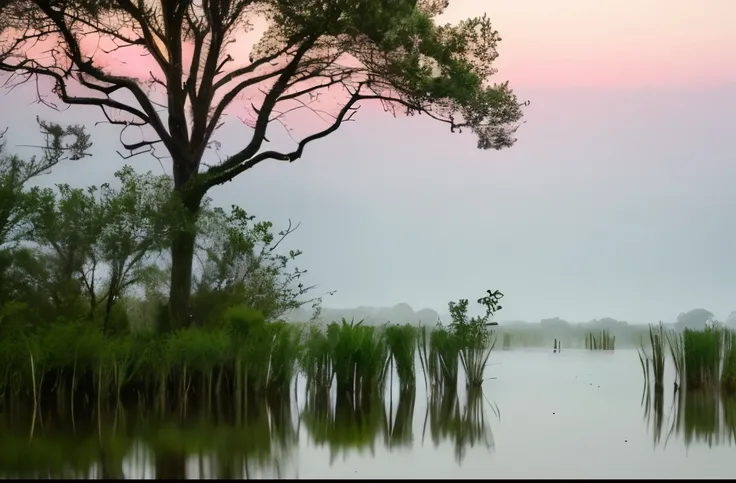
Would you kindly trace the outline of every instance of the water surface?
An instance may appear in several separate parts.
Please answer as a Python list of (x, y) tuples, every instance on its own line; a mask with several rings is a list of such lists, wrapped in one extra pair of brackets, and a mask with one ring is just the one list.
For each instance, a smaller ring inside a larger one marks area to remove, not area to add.
[(715, 394), (701, 393), (675, 399), (670, 382), (660, 397), (643, 392), (643, 378), (636, 350), (597, 351), (565, 350), (557, 354), (549, 350), (499, 350), (492, 353), (482, 395), (469, 398), (465, 392), (428, 398), (420, 369), (416, 394), (402, 394), (395, 378), (383, 401), (353, 405), (343, 402), (307, 400), (301, 380), (297, 381), (295, 394), (251, 404), (239, 419), (223, 409), (189, 410), (186, 418), (155, 415), (134, 409), (101, 415), (76, 416), (74, 421), (50, 413), (36, 419), (32, 433), (29, 418), (4, 418), (0, 443), (0, 473), (4, 476), (47, 477), (52, 476), (150, 478), (369, 478), (499, 478), (514, 477), (595, 478), (608, 477), (667, 478), (729, 478), (735, 474), (736, 401), (722, 400)]

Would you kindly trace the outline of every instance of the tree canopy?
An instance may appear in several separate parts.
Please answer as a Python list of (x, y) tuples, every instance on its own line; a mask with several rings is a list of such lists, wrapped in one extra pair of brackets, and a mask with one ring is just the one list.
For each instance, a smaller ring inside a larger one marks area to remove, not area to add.
[[(171, 159), (173, 186), (191, 217), (197, 217), (205, 192), (266, 160), (294, 161), (302, 156), (307, 145), (336, 131), (344, 123), (352, 120), (363, 102), (379, 103), (391, 113), (424, 114), (455, 132), (470, 131), (476, 135), (479, 149), (499, 149), (513, 145), (523, 109), (507, 82), (492, 83), (499, 36), (486, 15), (452, 24), (437, 24), (437, 17), (447, 9), (450, 0), (5, 0), (0, 21), (0, 70), (11, 75), (10, 86), (40, 78), (53, 81), (53, 93), (66, 105), (98, 106), (107, 122), (121, 127), (120, 142), (130, 156), (146, 152)], [(185, 230), (172, 239), (171, 317), (184, 324), (191, 289), (195, 236)], [(215, 135), (228, 112), (248, 112), (244, 119), (252, 135), (225, 157), (205, 161), (206, 150), (220, 146)], [(268, 148), (270, 127), (286, 123), (295, 110), (320, 116), (314, 131), (296, 140), (292, 148)], [(146, 55), (120, 69), (105, 61), (128, 53)], [(260, 34), (248, 49), (243, 47), (242, 39)], [(332, 101), (323, 106), (319, 98), (329, 90)], [(137, 127), (141, 137), (131, 138), (125, 131)], [(48, 97), (39, 95), (39, 101), (56, 108)]]
[[(115, 173), (115, 186), (109, 183), (82, 189), (59, 183), (53, 188), (26, 187), (28, 181), (58, 160), (63, 147), (81, 148), (80, 143), (89, 144), (85, 130), (78, 126), (62, 129), (57, 125), (41, 123), (42, 127), (58, 136), (74, 132), (73, 143), (65, 142), (67, 137), (55, 138), (42, 157), (29, 160), (0, 152), (0, 192), (2, 204), (0, 251), (0, 318), (4, 326), (23, 331), (65, 322), (87, 321), (107, 332), (152, 327), (165, 300), (161, 289), (169, 275), (170, 263), (167, 252), (171, 237), (188, 221), (172, 193), (172, 177), (137, 173), (127, 166)], [(301, 251), (280, 249), (281, 242), (296, 229), (291, 226), (275, 235), (271, 222), (259, 222), (237, 207), (227, 210), (210, 206), (210, 200), (206, 198), (196, 226), (189, 227), (196, 235), (197, 256), (201, 269), (196, 270), (193, 311), (197, 325), (210, 327), (222, 323), (226, 309), (244, 305), (258, 312), (266, 320), (276, 320), (289, 310), (307, 305), (317, 309), (320, 297), (305, 297), (314, 287), (302, 285), (299, 280), (307, 271), (292, 267)]]
[[(228, 1), (54, 0), (10, 0), (3, 12), (5, 40), (2, 45), (0, 69), (15, 75), (18, 81), (41, 75), (54, 80), (54, 91), (65, 103), (100, 106), (108, 121), (125, 127), (149, 125), (156, 138), (122, 144), (133, 152), (162, 143), (176, 165), (186, 165), (190, 174), (198, 171), (202, 157), (226, 111), (248, 88), (255, 87), (266, 92), (256, 113), (251, 141), (220, 164), (210, 167), (198, 183), (204, 187), (218, 184), (266, 159), (296, 160), (309, 142), (327, 135), (352, 116), (359, 101), (382, 101), (392, 110), (400, 108), (408, 114), (425, 113), (455, 130), (470, 129), (477, 135), (479, 149), (510, 147), (523, 111), (507, 83), (490, 84), (499, 38), (488, 17), (473, 18), (454, 25), (436, 25), (434, 19), (450, 2), (434, 0), (232, 0)], [(262, 151), (268, 125), (282, 114), (282, 105), (308, 104), (309, 96), (333, 86), (341, 86), (347, 94), (329, 127), (302, 139), (292, 152)], [(159, 72), (150, 71), (148, 79), (136, 78), (133, 72), (116, 73), (95, 58), (103, 52), (84, 45), (90, 36), (96, 36), (95, 46), (107, 53), (133, 47), (152, 57)], [(246, 63), (239, 52), (228, 48), (239, 35), (252, 31), (259, 22), (267, 26), (261, 38), (253, 45)], [(166, 95), (166, 111), (161, 113), (152, 88), (163, 88)], [(40, 56), (33, 45), (40, 40), (50, 45), (51, 56)], [(125, 90), (133, 97), (123, 100), (118, 94)]]

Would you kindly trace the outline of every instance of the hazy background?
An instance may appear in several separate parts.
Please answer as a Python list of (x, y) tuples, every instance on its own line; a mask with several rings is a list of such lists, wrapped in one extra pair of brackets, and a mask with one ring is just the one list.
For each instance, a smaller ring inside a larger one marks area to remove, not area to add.
[[(516, 147), (500, 152), (478, 152), (473, 135), (457, 135), (420, 117), (394, 119), (376, 109), (362, 109), (358, 119), (325, 140), (309, 145), (303, 158), (292, 164), (266, 163), (210, 193), (217, 205), (239, 204), (249, 212), (283, 227), (289, 218), (303, 223), (287, 247), (304, 250), (298, 267), (307, 269), (320, 291), (338, 290), (323, 304), (328, 307), (391, 306), (403, 301), (415, 309), (428, 307), (444, 315), (448, 300), (466, 297), (475, 300), (491, 287), (506, 293), (500, 320), (559, 317), (573, 322), (608, 317), (631, 322), (674, 321), (679, 313), (704, 306), (722, 320), (736, 307), (732, 297), (736, 287), (736, 227), (733, 221), (736, 179), (734, 115), (736, 111), (736, 2), (725, 0), (643, 0), (635, 1), (585, 0), (452, 0), (449, 21), (488, 12), (502, 36), (498, 80), (509, 79), (522, 99), (531, 101)], [(9, 148), (29, 155), (32, 151), (15, 145), (39, 143), (34, 117), (88, 123), (94, 136), (96, 157), (62, 166), (39, 181), (44, 186), (63, 181), (79, 186), (107, 181), (120, 166), (118, 129), (92, 126), (102, 118), (98, 110), (73, 107), (61, 115), (34, 104), (35, 86), (0, 94), (0, 125), (10, 125)], [(234, 118), (220, 133), (224, 156), (241, 146), (249, 131)], [(159, 162), (147, 156), (127, 161), (138, 169), (162, 172)], [(284, 132), (274, 134), (274, 143), (288, 139)]]

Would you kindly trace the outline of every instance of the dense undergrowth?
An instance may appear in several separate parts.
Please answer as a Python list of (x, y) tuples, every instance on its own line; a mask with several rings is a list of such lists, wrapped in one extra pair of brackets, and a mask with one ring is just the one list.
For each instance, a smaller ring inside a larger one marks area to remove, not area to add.
[(459, 366), (464, 368), (468, 385), (479, 386), (482, 381), (486, 363), (495, 343), (495, 338), (485, 323), (496, 306), (489, 308), (485, 317), (466, 318), (467, 301), (463, 301), (451, 325), (430, 330), (409, 325), (369, 326), (344, 320), (325, 326), (268, 321), (257, 311), (243, 306), (225, 310), (222, 323), (213, 327), (192, 327), (162, 334), (151, 331), (123, 334), (105, 333), (99, 328), (83, 322), (59, 322), (37, 330), (0, 331), (0, 401), (10, 408), (31, 404), (41, 407), (53, 404), (59, 409), (73, 411), (75, 407), (111, 408), (118, 405), (134, 403), (161, 410), (184, 409), (189, 405), (209, 407), (221, 400), (229, 401), (242, 408), (257, 397), (289, 391), (298, 371), (305, 377), (309, 394), (317, 397), (335, 387), (337, 396), (357, 404), (384, 390), (388, 374), (395, 372), (401, 392), (413, 392), (417, 380), (415, 356), (420, 351), (425, 378), (435, 387), (453, 391), (457, 389)]

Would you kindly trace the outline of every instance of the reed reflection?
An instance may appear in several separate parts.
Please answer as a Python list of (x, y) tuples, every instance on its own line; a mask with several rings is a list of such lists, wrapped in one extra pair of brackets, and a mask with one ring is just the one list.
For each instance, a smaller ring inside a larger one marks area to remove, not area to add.
[(465, 403), (461, 405), (457, 391), (448, 387), (442, 390), (432, 392), (428, 407), (423, 430), (423, 440), (426, 433), (427, 423), (434, 447), (438, 447), (442, 441), (448, 440), (454, 444), (456, 461), (461, 464), (465, 457), (468, 447), (483, 445), (489, 451), (494, 448), (493, 434), (486, 413), (486, 403), (492, 408), (494, 413), (498, 416), (497, 408), (488, 403), (481, 388), (473, 387), (468, 388)]

